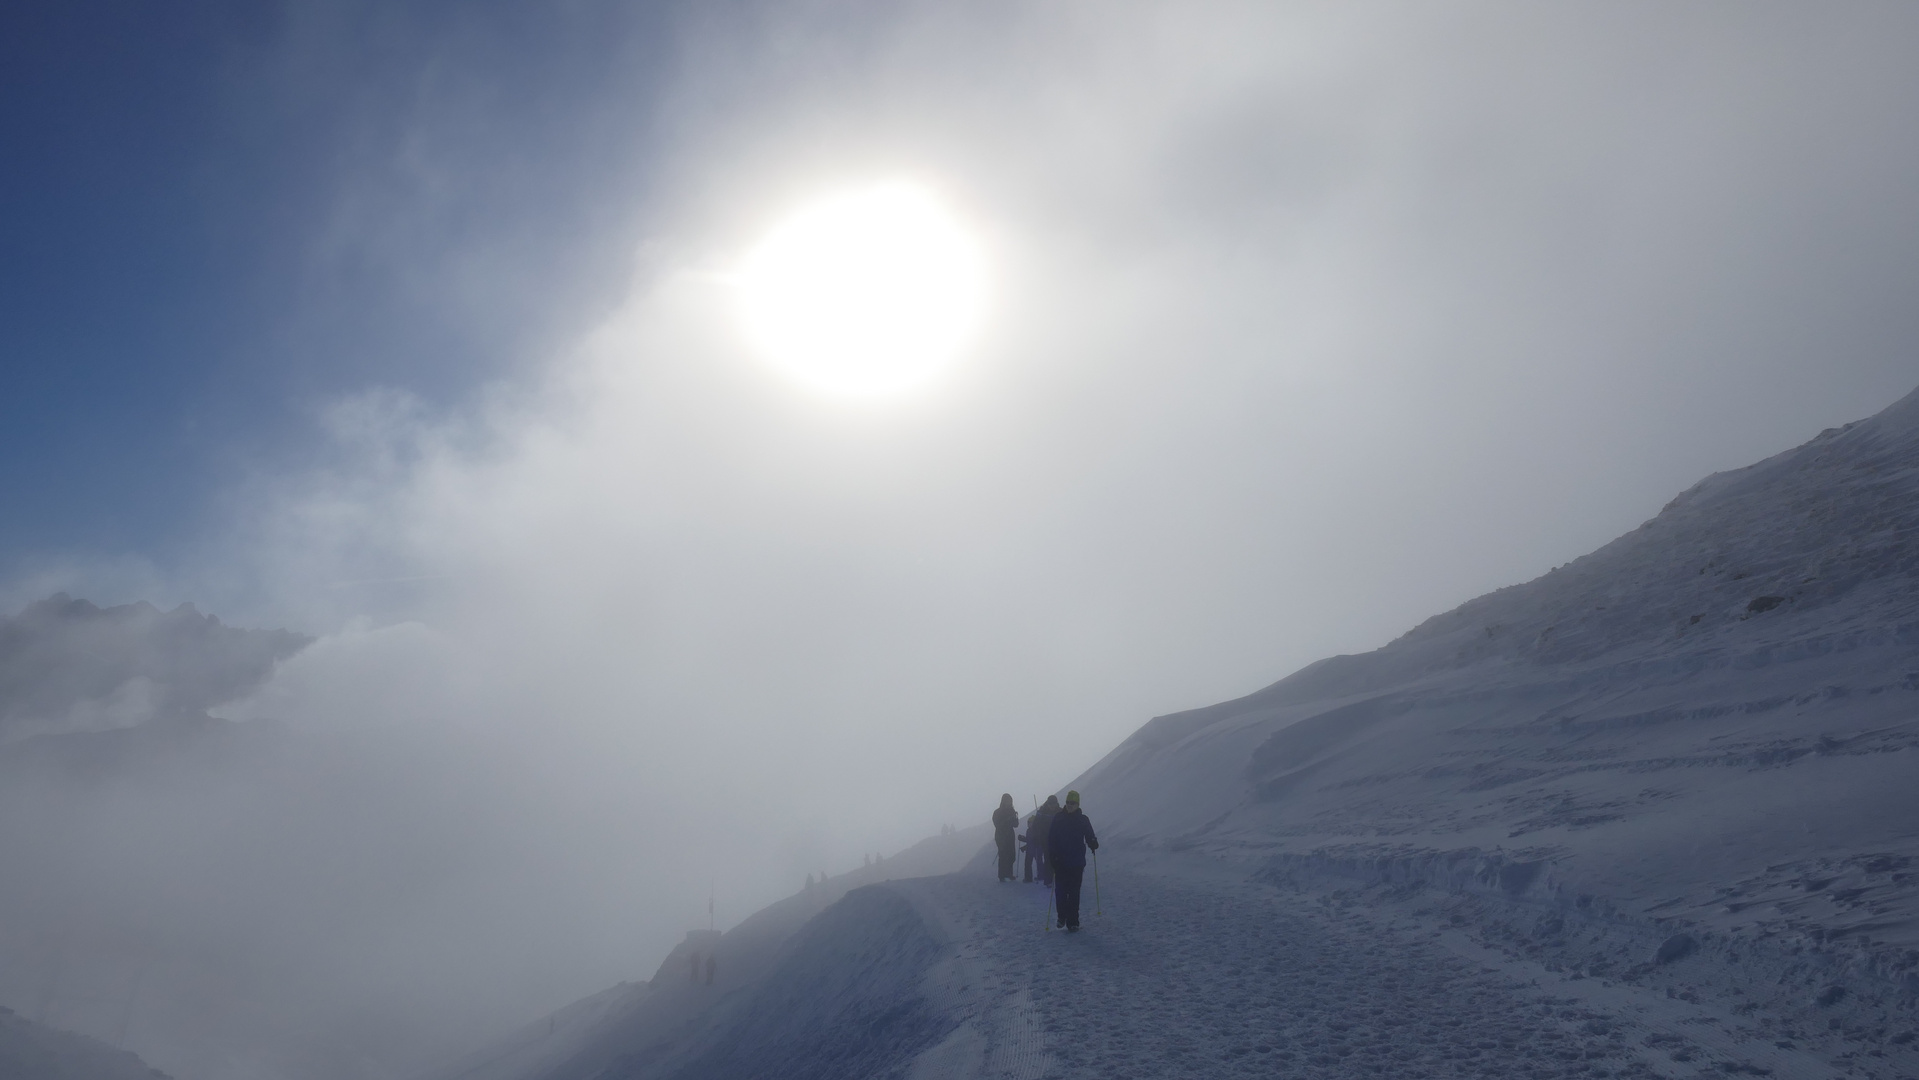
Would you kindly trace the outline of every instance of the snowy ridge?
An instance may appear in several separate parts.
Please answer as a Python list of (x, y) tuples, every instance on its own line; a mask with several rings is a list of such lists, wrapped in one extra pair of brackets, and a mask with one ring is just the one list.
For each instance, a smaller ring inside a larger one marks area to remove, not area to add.
[[(1247, 698), (1152, 721), (1074, 783), (1101, 795), (1109, 830), (1143, 843), (1248, 854), (1303, 853), (1340, 843), (1424, 850), (1532, 848), (1560, 863), (1587, 851), (1699, 842), (1677, 821), (1753, 787), (1746, 834), (1722, 842), (1769, 865), (1783, 849), (1830, 855), (1830, 835), (1810, 844), (1778, 835), (1785, 816), (1844, 792), (1848, 800), (1832, 820), (1872, 817), (1861, 797), (1895, 796), (1899, 769), (1880, 755), (1910, 745), (1919, 674), (1919, 392), (1880, 414), (1751, 467), (1704, 480), (1629, 535), (1530, 583), (1500, 590), (1431, 619), (1375, 653), (1326, 660)], [(1867, 828), (1844, 838), (1862, 850), (1904, 834)], [(1697, 829), (1720, 837), (1723, 820)]]
[(1152, 720), (1074, 781), (1106, 841), (1089, 884), (1087, 933), (1046, 933), (1048, 895), (1038, 887), (995, 884), (979, 859), (962, 874), (878, 884), (846, 894), (781, 946), (763, 982), (720, 1000), (677, 1032), (653, 1027), (651, 1057), (599, 1055), (591, 1069), (519, 1072), (525, 1080), (873, 1076), (927, 1078), (1287, 1075), (1333, 1079), (1386, 1076), (1919, 1076), (1919, 541), (1919, 391), (1883, 412), (1752, 466), (1702, 480), (1633, 532), (1531, 582), (1496, 591), (1428, 620), (1376, 652), (1326, 659), (1245, 698)]
[[(794, 1016), (811, 1015), (813, 1025), (846, 1026), (849, 1017), (872, 1012), (902, 1018), (898, 1009), (925, 973), (943, 942), (911, 905), (871, 893), (868, 887), (894, 879), (944, 875), (961, 868), (991, 838), (990, 824), (929, 838), (901, 853), (832, 878), (765, 908), (723, 934), (695, 930), (664, 959), (650, 980), (623, 984), (579, 1001), (508, 1036), (491, 1046), (423, 1075), (420, 1080), (558, 1080), (651, 1075), (754, 1075), (753, 1046), (779, 1059), (792, 1056), (787, 1042), (805, 1030), (790, 1023)], [(928, 1020), (933, 1025), (889, 1051), (902, 1054), (938, 1042), (952, 1024)], [(859, 1048), (808, 1044), (810, 1058), (836, 1062)], [(848, 989), (876, 978), (889, 980), (896, 993), (862, 994)], [(880, 935), (889, 926), (896, 938), (870, 955), (863, 948), (867, 935)], [(843, 992), (824, 996), (807, 988), (813, 980), (837, 978)], [(714, 959), (715, 979), (707, 984), (703, 965), (695, 976), (694, 957)], [(809, 1000), (831, 1010), (824, 1018), (805, 1011)], [(841, 938), (860, 938), (862, 947), (841, 949)]]
[(134, 1054), (89, 1037), (37, 1024), (15, 1015), (12, 1010), (0, 1006), (0, 1076), (12, 1080), (168, 1080), (167, 1075), (151, 1067)]
[[(1703, 949), (1746, 966), (1723, 991), (1759, 976), (1777, 989), (1746, 1004), (1845, 1026), (1871, 1014), (1883, 1038), (1884, 1008), (1919, 993), (1919, 795), (1912, 748), (1919, 743), (1919, 391), (1884, 411), (1753, 466), (1708, 477), (1633, 532), (1532, 582), (1500, 590), (1431, 619), (1375, 653), (1324, 661), (1245, 699), (1154, 720), (1076, 781), (1117, 841), (1156, 851), (1196, 851), (1261, 865), (1271, 881), (1336, 880), (1478, 897), (1471, 916), (1556, 964), (1595, 972), (1648, 974), (1647, 960), (1678, 930)], [(1545, 922), (1561, 929), (1541, 936), (1524, 927)]]

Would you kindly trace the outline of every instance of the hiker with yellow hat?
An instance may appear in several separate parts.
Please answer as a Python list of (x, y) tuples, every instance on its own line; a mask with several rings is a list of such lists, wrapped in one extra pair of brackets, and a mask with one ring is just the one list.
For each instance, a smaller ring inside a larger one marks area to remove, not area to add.
[(1088, 849), (1097, 851), (1099, 843), (1090, 821), (1082, 811), (1079, 792), (1072, 790), (1067, 793), (1064, 805), (1053, 818), (1049, 830), (1047, 855), (1055, 880), (1055, 902), (1059, 926), (1071, 931), (1079, 931), (1080, 889), (1086, 866)]

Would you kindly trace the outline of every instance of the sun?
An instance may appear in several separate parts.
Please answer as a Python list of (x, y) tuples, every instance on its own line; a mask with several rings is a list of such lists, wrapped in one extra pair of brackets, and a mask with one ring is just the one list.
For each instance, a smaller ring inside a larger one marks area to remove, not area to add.
[(961, 355), (980, 327), (986, 300), (986, 265), (980, 245), (931, 191), (907, 182), (887, 182), (835, 194), (800, 208), (776, 227), (747, 254), (736, 275), (741, 321), (749, 343), (772, 367), (817, 393), (841, 399), (887, 399), (926, 387)]

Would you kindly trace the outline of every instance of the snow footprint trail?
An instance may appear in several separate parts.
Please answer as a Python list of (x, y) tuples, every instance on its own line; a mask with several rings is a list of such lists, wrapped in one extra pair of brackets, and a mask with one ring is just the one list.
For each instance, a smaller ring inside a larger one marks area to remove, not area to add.
[[(1267, 891), (1121, 869), (1111, 857), (1103, 867), (1109, 915), (1086, 917), (1082, 934), (1043, 933), (1039, 925), (1046, 894), (1036, 886), (1007, 886), (955, 877), (896, 883), (925, 911), (933, 908), (955, 947), (948, 992), (965, 998), (969, 1029), (913, 1072), (916, 1077), (1026, 1076), (1123, 1078), (1266, 1076), (1355, 1080), (1383, 1077), (1655, 1077), (1619, 1026), (1470, 963), (1442, 946), (1307, 908), (1292, 909)], [(994, 1040), (1015, 1035), (1005, 1024), (1024, 1001), (1036, 1007), (1044, 1054), (1011, 1053), (1028, 1067), (1019, 1071), (993, 1067)]]

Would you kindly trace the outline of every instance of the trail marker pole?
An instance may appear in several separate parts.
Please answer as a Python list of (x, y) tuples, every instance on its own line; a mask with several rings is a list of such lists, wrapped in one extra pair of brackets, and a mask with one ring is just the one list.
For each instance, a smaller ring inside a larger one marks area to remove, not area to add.
[(1092, 855), (1095, 878), (1096, 904), (1096, 915), (1103, 915), (1101, 908), (1099, 878), (1097, 863), (1097, 854), (1095, 850)]

